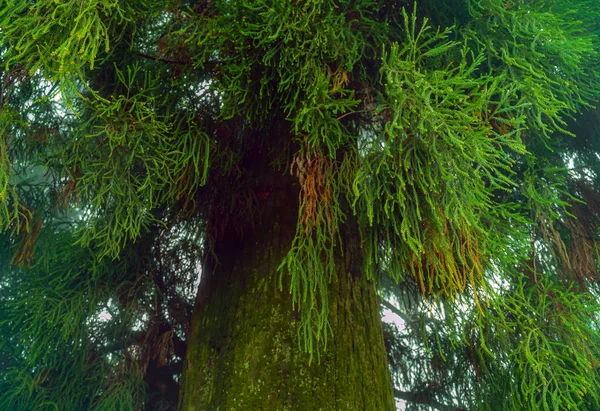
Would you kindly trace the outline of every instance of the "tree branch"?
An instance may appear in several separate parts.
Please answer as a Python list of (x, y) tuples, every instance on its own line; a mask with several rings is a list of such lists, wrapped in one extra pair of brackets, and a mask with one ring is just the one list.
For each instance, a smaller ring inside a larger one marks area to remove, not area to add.
[(437, 401), (428, 394), (426, 393), (421, 393), (405, 392), (394, 388), (394, 396), (398, 399), (418, 404), (428, 405), (441, 411), (466, 411), (466, 409), (461, 407), (457, 407), (450, 405), (443, 404)]
[(400, 317), (407, 324), (411, 322), (411, 321), (407, 315), (399, 310), (399, 309), (385, 299), (381, 299), (381, 305), (382, 305), (393, 313)]

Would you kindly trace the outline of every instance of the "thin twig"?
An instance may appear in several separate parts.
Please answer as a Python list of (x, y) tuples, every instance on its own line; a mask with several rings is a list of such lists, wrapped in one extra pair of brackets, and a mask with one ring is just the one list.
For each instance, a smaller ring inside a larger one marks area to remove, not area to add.
[(340, 115), (335, 119), (340, 120), (347, 116), (354, 114), (370, 112), (370, 111), (374, 111), (371, 109), (364, 109), (366, 110), (362, 110), (350, 112)]

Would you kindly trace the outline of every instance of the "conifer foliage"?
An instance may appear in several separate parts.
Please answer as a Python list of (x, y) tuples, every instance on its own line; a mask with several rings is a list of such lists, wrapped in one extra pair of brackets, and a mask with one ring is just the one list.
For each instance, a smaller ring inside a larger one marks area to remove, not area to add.
[[(378, 290), (386, 306), (403, 319), (400, 329), (385, 325), (384, 334), (396, 396), (415, 409), (600, 409), (600, 268), (600, 112), (595, 107), (600, 101), (600, 2), (593, 0), (420, 0), (415, 3), (389, 0), (163, 0), (0, 0), (0, 410), (155, 410), (174, 409), (187, 387), (184, 363), (198, 325), (191, 314), (202, 307), (197, 278), (210, 261), (223, 264), (220, 243), (233, 230), (241, 242), (260, 230), (265, 204), (285, 181), (296, 190), (290, 203), (297, 215), (293, 238), (268, 279), (290, 303), (297, 337), (293, 349), (304, 355), (306, 367), (319, 365), (337, 337), (330, 301), (347, 306), (331, 289), (343, 277), (354, 276)], [(215, 397), (208, 378), (203, 402)], [(291, 399), (288, 409), (304, 409)], [(350, 248), (360, 255), (341, 257)]]

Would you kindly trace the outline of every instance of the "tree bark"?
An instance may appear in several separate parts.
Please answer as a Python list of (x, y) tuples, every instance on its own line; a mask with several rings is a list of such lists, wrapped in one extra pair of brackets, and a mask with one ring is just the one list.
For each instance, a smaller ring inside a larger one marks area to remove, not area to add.
[(278, 173), (278, 178), (261, 198), (259, 206), (260, 215), (253, 225), (242, 227), (227, 226), (224, 234), (214, 247), (214, 257), (206, 264), (194, 312), (183, 373), (179, 404), (179, 411), (209, 410), (395, 410), (393, 392), (385, 350), (378, 307), (378, 298), (373, 286), (361, 274), (360, 246), (357, 233), (344, 234), (344, 250), (337, 257), (337, 276), (331, 280), (329, 293), (330, 323), (334, 334), (309, 365), (309, 354), (301, 349), (298, 342), (299, 314), (292, 305), (287, 272), (283, 272), (281, 290), (278, 266), (290, 248), (295, 233), (298, 215), (298, 184), (295, 178)]

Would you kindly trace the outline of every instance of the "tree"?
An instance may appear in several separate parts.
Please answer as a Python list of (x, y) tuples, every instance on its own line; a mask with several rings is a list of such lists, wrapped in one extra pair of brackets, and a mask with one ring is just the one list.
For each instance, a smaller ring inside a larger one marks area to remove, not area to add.
[[(393, 409), (394, 395), (416, 408), (465, 409), (595, 409), (599, 404), (598, 254), (600, 207), (598, 113), (593, 106), (600, 98), (600, 4), (590, 0), (508, 1), (504, 0), (430, 1), (413, 4), (397, 1), (270, 0), (142, 1), (93, 0), (53, 1), (0, 0), (0, 230), (0, 330), (0, 409), (199, 409)], [(380, 327), (379, 297), (404, 320), (400, 330)], [(396, 390), (392, 390), (386, 347)]]

